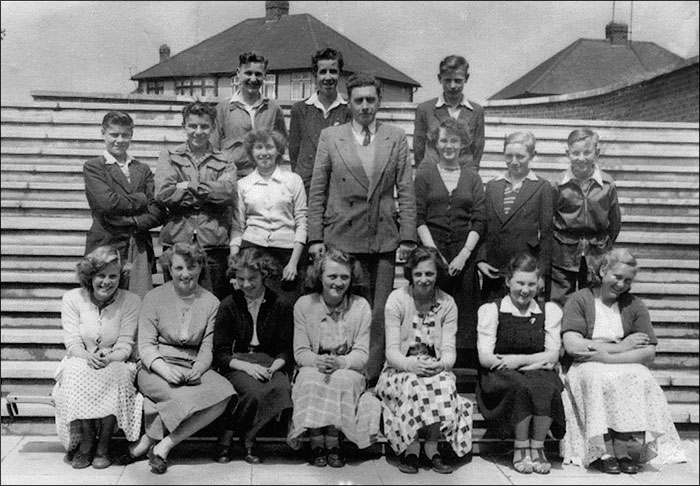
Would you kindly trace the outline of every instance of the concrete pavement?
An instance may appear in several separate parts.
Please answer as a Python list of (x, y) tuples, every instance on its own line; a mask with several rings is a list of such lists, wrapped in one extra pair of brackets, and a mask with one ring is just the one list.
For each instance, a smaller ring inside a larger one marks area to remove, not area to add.
[[(273, 484), (277, 485), (318, 484), (397, 484), (405, 485), (446, 484), (553, 485), (557, 484), (596, 485), (601, 484), (622, 485), (699, 484), (698, 451), (698, 439), (684, 439), (683, 443), (689, 463), (662, 466), (646, 464), (643, 471), (635, 475), (610, 475), (574, 466), (562, 466), (560, 461), (552, 461), (554, 467), (550, 475), (523, 475), (514, 471), (510, 465), (511, 453), (503, 448), (474, 458), (470, 463), (462, 464), (451, 475), (440, 475), (424, 469), (415, 475), (401, 474), (397, 468), (397, 460), (391, 453), (383, 457), (378, 446), (358, 453), (343, 469), (316, 468), (306, 463), (304, 452), (295, 452), (280, 443), (262, 443), (261, 448), (265, 455), (265, 464), (252, 466), (237, 458), (229, 464), (214, 463), (210, 458), (212, 441), (189, 441), (178, 446), (169, 457), (169, 470), (163, 475), (152, 474), (146, 460), (126, 466), (114, 466), (101, 470), (90, 468), (75, 471), (63, 459), (65, 452), (56, 436), (34, 436), (2, 435), (1, 485), (22, 484), (105, 484), (114, 485), (137, 484), (213, 484), (244, 485)], [(550, 452), (550, 461), (556, 455)]]

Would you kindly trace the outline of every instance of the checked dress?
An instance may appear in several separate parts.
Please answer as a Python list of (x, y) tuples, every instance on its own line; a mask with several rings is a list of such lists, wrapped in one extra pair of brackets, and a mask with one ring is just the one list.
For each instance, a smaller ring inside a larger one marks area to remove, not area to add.
[[(430, 377), (421, 377), (414, 373), (397, 370), (387, 364), (381, 374), (375, 389), (377, 396), (381, 399), (384, 425), (384, 433), (392, 448), (398, 454), (403, 453), (409, 445), (418, 438), (419, 429), (440, 422), (440, 432), (460, 458), (471, 450), (472, 443), (471, 439), (473, 404), (468, 400), (457, 393), (455, 376), (452, 372), (444, 371)], [(435, 305), (426, 315), (416, 314), (413, 319), (414, 340), (410, 350), (417, 350), (421, 359), (435, 359)]]

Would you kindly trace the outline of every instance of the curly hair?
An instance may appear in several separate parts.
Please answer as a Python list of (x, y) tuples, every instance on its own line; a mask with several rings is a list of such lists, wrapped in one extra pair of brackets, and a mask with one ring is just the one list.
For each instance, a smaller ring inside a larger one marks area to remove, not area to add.
[(338, 69), (342, 72), (344, 65), (344, 60), (341, 52), (330, 47), (326, 47), (315, 52), (312, 58), (312, 69), (315, 75), (317, 74), (318, 68), (318, 62), (322, 60), (334, 60), (338, 62)]
[(81, 286), (92, 293), (92, 282), (97, 273), (109, 265), (116, 262), (120, 270), (120, 277), (119, 286), (121, 287), (129, 276), (130, 264), (125, 265), (122, 261), (121, 256), (118, 250), (111, 246), (100, 246), (84, 257), (76, 264), (76, 271), (78, 280)]
[(177, 242), (162, 253), (160, 260), (162, 267), (171, 270), (172, 258), (175, 255), (180, 255), (185, 261), (188, 266), (197, 265), (204, 267), (206, 258), (206, 254), (202, 248), (196, 243)]
[(284, 136), (276, 130), (268, 129), (255, 129), (246, 134), (243, 141), (243, 146), (250, 159), (254, 160), (252, 151), (254, 146), (257, 142), (265, 143), (271, 139), (276, 147), (278, 154), (275, 162), (279, 164), (283, 160), (283, 156), (287, 146), (287, 142)]
[(239, 67), (246, 64), (255, 63), (259, 63), (264, 64), (264, 69), (267, 70), (268, 65), (268, 61), (265, 56), (258, 52), (252, 51), (248, 52), (244, 52), (239, 55)]
[(313, 265), (308, 269), (306, 279), (306, 286), (308, 290), (319, 293), (323, 292), (322, 277), (323, 273), (329, 260), (349, 266), (351, 274), (350, 284), (347, 293), (356, 294), (361, 294), (366, 289), (367, 285), (364, 273), (359, 262), (354, 256), (331, 246), (326, 246), (323, 256), (314, 260)]
[(229, 279), (235, 278), (237, 271), (247, 268), (261, 272), (263, 279), (279, 274), (279, 269), (277, 264), (273, 257), (263, 250), (255, 247), (248, 247), (241, 250), (238, 254), (229, 256), (228, 261), (228, 268), (226, 274)]
[(403, 269), (404, 277), (408, 280), (409, 284), (413, 285), (413, 272), (418, 265), (424, 261), (433, 261), (437, 272), (437, 277), (436, 286), (440, 287), (447, 277), (447, 269), (437, 249), (435, 248), (423, 246), (419, 246), (412, 250), (405, 262)]
[(622, 263), (628, 265), (637, 271), (637, 260), (626, 248), (613, 248), (606, 253), (592, 265), (588, 273), (589, 281), (589, 287), (594, 288), (602, 286), (602, 278), (601, 274), (606, 274), (612, 267), (618, 263)]

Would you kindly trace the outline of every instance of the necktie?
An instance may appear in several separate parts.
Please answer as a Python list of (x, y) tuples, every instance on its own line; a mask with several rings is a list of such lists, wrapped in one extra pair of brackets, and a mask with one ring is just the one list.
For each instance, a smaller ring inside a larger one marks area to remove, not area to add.
[(364, 138), (362, 144), (363, 146), (367, 146), (369, 145), (371, 140), (369, 128), (366, 126), (364, 126), (362, 132), (364, 134)]

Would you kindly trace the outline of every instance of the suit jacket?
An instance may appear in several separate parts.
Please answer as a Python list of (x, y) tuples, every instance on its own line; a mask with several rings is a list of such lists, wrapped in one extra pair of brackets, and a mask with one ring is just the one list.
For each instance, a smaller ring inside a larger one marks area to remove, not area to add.
[[(378, 123), (375, 137), (375, 175), (371, 182), (364, 170), (358, 154), (357, 145), (350, 123), (327, 128), (321, 132), (311, 184), (308, 209), (308, 243), (324, 242), (350, 253), (379, 253), (395, 251), (401, 241), (416, 242), (416, 206), (412, 174), (405, 133), (399, 128), (391, 125)], [(395, 187), (398, 195), (398, 219), (394, 197)]]
[(131, 182), (125, 176), (117, 164), (106, 164), (106, 159), (101, 156), (87, 161), (83, 167), (86, 195), (90, 208), (93, 222), (86, 239), (86, 255), (101, 245), (111, 245), (117, 247), (125, 258), (130, 237), (133, 233), (138, 245), (145, 245), (151, 265), (151, 270), (155, 272), (155, 260), (152, 240), (149, 230), (163, 223), (166, 211), (154, 200), (154, 176), (149, 166), (134, 159), (129, 166)]
[[(444, 120), (450, 117), (447, 105), (436, 108), (437, 98), (433, 98), (418, 105), (416, 112), (414, 124), (414, 136), (413, 143), (415, 166), (421, 163), (428, 152), (435, 151), (435, 147), (427, 139), (427, 135)], [(478, 171), (484, 148), (484, 109), (479, 104), (468, 101), (474, 107), (473, 111), (466, 109), (460, 110), (459, 120), (463, 121), (468, 126), (470, 144), (462, 149), (462, 154), (468, 158), (471, 154), (471, 160), (466, 165), (473, 170)]]
[[(221, 302), (215, 321), (214, 332), (214, 361), (220, 373), (225, 375), (229, 370), (229, 365), (234, 353), (246, 353), (253, 334), (253, 321), (244, 295), (242, 291), (236, 290)], [(289, 373), (293, 368), (294, 364), (292, 352), (293, 332), (293, 305), (280, 297), (267, 287), (264, 299), (260, 307), (257, 319), (257, 335), (260, 343), (258, 351), (263, 352), (274, 358), (282, 358), (286, 363), (284, 370)]]
[(479, 249), (477, 261), (485, 261), (503, 272), (511, 257), (518, 253), (528, 250), (538, 259), (544, 275), (548, 275), (551, 261), (553, 234), (552, 226), (553, 208), (551, 187), (549, 182), (541, 178), (536, 181), (525, 179), (512, 207), (507, 216), (504, 212), (503, 202), (506, 183), (505, 179), (493, 179), (487, 183), (485, 200), (487, 229), (485, 238)]
[(310, 186), (318, 143), (321, 131), (325, 128), (346, 123), (352, 119), (347, 105), (342, 104), (332, 109), (328, 117), (324, 118), (323, 114), (318, 108), (303, 101), (299, 101), (292, 106), (291, 111), (289, 142), (289, 154), (292, 167), (295, 172), (300, 175), (308, 194)]

